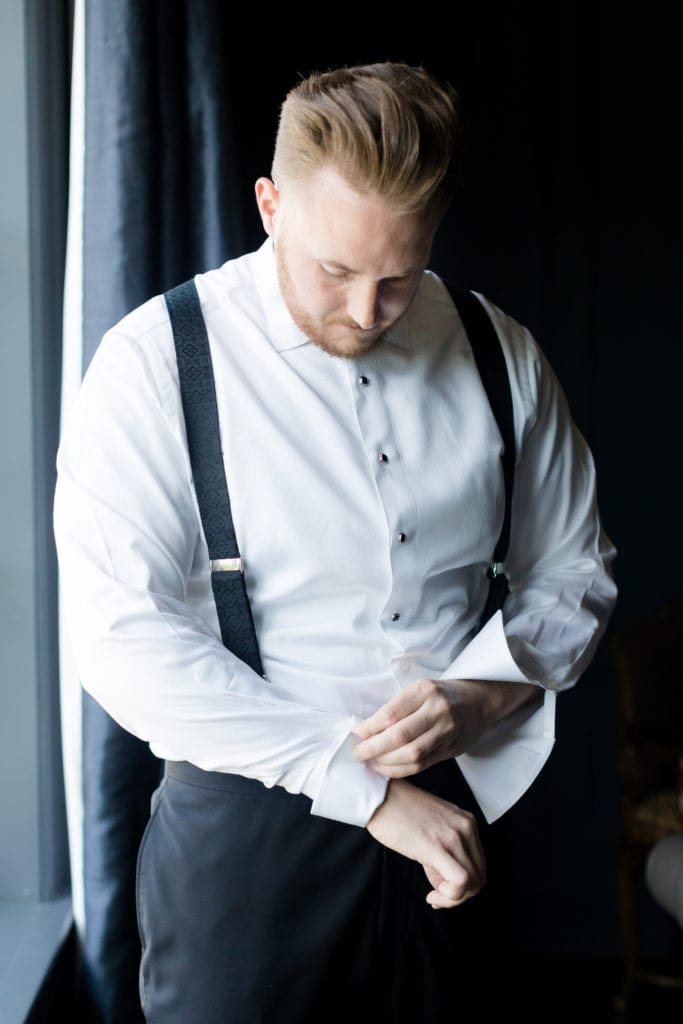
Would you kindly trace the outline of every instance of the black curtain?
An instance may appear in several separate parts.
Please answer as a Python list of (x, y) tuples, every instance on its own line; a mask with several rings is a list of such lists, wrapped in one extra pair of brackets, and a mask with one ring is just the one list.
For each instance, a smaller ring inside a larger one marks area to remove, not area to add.
[[(243, 251), (242, 196), (235, 186), (236, 157), (226, 58), (234, 44), (226, 5), (205, 0), (142, 2), (135, 0), (88, 0), (85, 9), (85, 138), (83, 256), (83, 373), (105, 332), (130, 310), (150, 297)], [(82, 695), (84, 929), (82, 956), (88, 1024), (132, 1024), (143, 1021), (138, 995), (139, 944), (134, 899), (136, 852), (148, 816), (150, 796), (160, 777), (160, 764), (145, 744), (120, 728), (91, 697)]]

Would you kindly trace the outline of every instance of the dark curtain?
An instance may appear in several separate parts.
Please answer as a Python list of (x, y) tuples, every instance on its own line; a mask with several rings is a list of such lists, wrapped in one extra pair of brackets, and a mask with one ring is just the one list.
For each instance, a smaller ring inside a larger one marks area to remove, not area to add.
[[(83, 369), (84, 373), (103, 333), (139, 303), (199, 272), (220, 264), (244, 250), (241, 208), (235, 185), (235, 147), (225, 58), (230, 51), (226, 6), (207, 0), (170, 0), (159, 2), (89, 0), (86, 4), (85, 137), (83, 260)], [(132, 1024), (143, 1021), (138, 995), (139, 944), (134, 899), (136, 852), (148, 816), (150, 796), (159, 779), (161, 766), (145, 744), (123, 730), (85, 693), (82, 708), (85, 920), (82, 955), (88, 1024)]]

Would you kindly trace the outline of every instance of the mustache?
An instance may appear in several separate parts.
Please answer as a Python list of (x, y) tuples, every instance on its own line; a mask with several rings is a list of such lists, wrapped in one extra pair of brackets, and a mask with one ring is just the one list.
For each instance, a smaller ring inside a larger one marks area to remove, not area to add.
[(369, 333), (382, 327), (381, 321), (378, 321), (370, 327), (366, 328), (362, 328), (354, 320), (336, 320), (333, 324), (340, 326), (359, 332), (365, 332)]

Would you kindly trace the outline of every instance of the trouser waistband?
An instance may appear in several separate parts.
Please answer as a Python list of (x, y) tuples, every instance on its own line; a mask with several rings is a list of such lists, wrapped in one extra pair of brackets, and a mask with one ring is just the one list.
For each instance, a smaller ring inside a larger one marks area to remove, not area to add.
[(209, 789), (227, 792), (258, 795), (268, 795), (274, 799), (281, 798), (290, 800), (298, 796), (289, 793), (281, 786), (266, 787), (261, 781), (236, 774), (204, 770), (188, 762), (167, 761), (165, 763), (165, 775), (188, 784)]

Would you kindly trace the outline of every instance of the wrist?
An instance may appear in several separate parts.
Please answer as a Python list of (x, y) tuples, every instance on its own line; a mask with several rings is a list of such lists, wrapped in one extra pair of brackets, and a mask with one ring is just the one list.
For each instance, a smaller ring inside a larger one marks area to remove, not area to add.
[(482, 703), (483, 713), (487, 726), (491, 727), (526, 703), (539, 698), (542, 694), (542, 689), (535, 684), (522, 682), (510, 681), (466, 680), (465, 684), (471, 692), (475, 688)]

